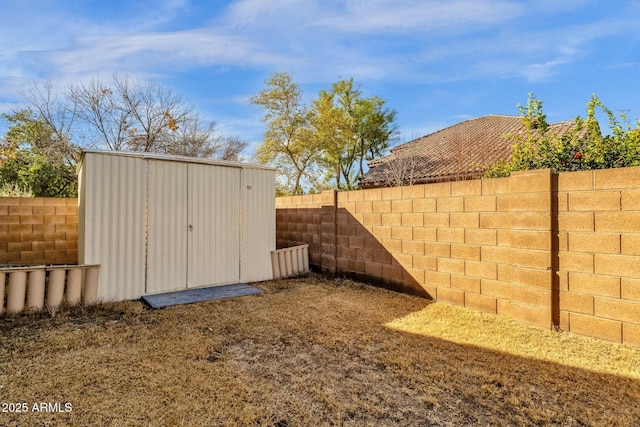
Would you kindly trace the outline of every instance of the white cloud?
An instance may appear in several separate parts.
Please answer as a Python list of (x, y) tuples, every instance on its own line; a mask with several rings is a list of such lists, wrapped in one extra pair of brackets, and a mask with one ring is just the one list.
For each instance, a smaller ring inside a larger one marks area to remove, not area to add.
[[(553, 80), (564, 68), (578, 63), (597, 49), (598, 43), (613, 37), (638, 38), (639, 15), (622, 11), (605, 16), (591, 16), (583, 22), (571, 20), (572, 24), (560, 25), (564, 15), (584, 12), (595, 2), (585, 3), (577, 0), (529, 2), (513, 0), (452, 0), (447, 2), (430, 0), (241, 0), (229, 2), (226, 7), (185, 0), (164, 0), (145, 10), (140, 7), (147, 2), (130, 2), (123, 11), (112, 8), (108, 18), (62, 1), (43, 2), (35, 12), (33, 6), (23, 1), (7, 2), (6, 14), (25, 24), (0, 26), (0, 95), (3, 101), (15, 99), (22, 86), (36, 78), (52, 77), (58, 83), (78, 82), (98, 73), (106, 77), (116, 71), (146, 76), (179, 76), (181, 71), (203, 68), (242, 68), (265, 73), (277, 70), (291, 71), (298, 82), (319, 84), (353, 76), (359, 82), (443, 83), (517, 77), (532, 82)], [(186, 19), (198, 13), (197, 25)], [(229, 103), (247, 102), (241, 96)], [(630, 62), (624, 56), (618, 63)]]
[(612, 70), (633, 68), (640, 66), (640, 62), (616, 62), (618, 63), (613, 63), (606, 66), (606, 69)]
[(271, 67), (275, 64), (281, 63), (287, 58), (276, 51), (264, 50), (260, 43), (238, 36), (221, 34), (213, 30), (204, 29), (165, 33), (138, 33), (92, 34), (79, 37), (74, 45), (60, 50), (31, 53), (37, 60), (51, 64), (62, 74), (81, 75), (119, 71), (131, 72), (157, 70), (173, 71), (198, 67), (223, 64), (258, 66), (266, 66)]
[(566, 61), (560, 60), (552, 60), (544, 63), (527, 65), (522, 72), (523, 76), (530, 82), (540, 82), (549, 80), (555, 73), (555, 69), (562, 65), (566, 64)]
[[(516, 24), (509, 31), (509, 23), (530, 12), (523, 2), (500, 0), (455, 0), (447, 2), (399, 0), (347, 0), (343, 2), (311, 0), (244, 0), (232, 2), (227, 9), (213, 19), (210, 26), (179, 31), (149, 31), (167, 23), (191, 7), (185, 0), (167, 0), (152, 10), (117, 19), (110, 24), (88, 20), (86, 14), (77, 16), (69, 9), (58, 8), (50, 15), (36, 14), (36, 28), (44, 28), (22, 46), (30, 48), (16, 59), (16, 52), (4, 52), (10, 63), (20, 64), (12, 68), (14, 75), (28, 77), (56, 74), (79, 78), (84, 75), (117, 71), (149, 73), (161, 70), (169, 72), (205, 66), (247, 66), (270, 70), (287, 68), (294, 71), (304, 81), (335, 79), (338, 75), (367, 80), (395, 79), (404, 80), (448, 81), (473, 77), (477, 73), (497, 76), (521, 74), (530, 79), (552, 76), (556, 67), (577, 57), (575, 51), (585, 42), (620, 27), (609, 22), (601, 23), (601, 27), (567, 28), (541, 32), (521, 30)], [(505, 22), (507, 27), (498, 34), (487, 30)], [(457, 65), (455, 70), (447, 70), (446, 66), (453, 59)], [(367, 33), (367, 39), (359, 37), (357, 33)], [(23, 64), (42, 64), (32, 68)], [(57, 32), (53, 30), (54, 23), (60, 26)], [(563, 52), (563, 44), (570, 49)]]
[[(19, 108), (20, 104), (18, 103), (9, 103), (3, 102), (5, 103), (0, 103), (0, 112), (4, 113), (7, 112), (7, 113)], [(6, 121), (2, 118), (0, 118), (0, 124), (4, 124), (2, 123)]]
[(458, 31), (467, 31), (469, 26), (493, 24), (510, 20), (522, 14), (524, 10), (522, 5), (512, 1), (500, 0), (485, 0), (481, 1), (465, 0), (442, 1), (380, 0), (347, 0), (345, 10), (317, 22), (323, 25), (346, 32), (401, 32), (414, 31), (418, 33), (426, 33), (451, 29)]
[[(260, 0), (240, 0), (232, 3), (222, 17), (216, 22), (225, 23), (229, 28), (254, 29), (269, 28), (276, 32), (295, 27), (306, 22), (317, 12), (314, 0), (272, 0), (268, 1)], [(297, 19), (291, 19), (295, 16)]]

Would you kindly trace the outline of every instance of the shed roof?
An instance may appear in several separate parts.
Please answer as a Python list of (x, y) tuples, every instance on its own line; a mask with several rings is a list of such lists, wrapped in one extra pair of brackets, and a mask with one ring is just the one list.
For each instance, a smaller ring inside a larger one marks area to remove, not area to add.
[(205, 164), (246, 169), (275, 170), (275, 169), (261, 165), (248, 163), (237, 162), (207, 158), (199, 158), (184, 156), (162, 154), (142, 152), (112, 151), (103, 150), (83, 150), (81, 155), (83, 158), (86, 153), (114, 156), (129, 157), (158, 160)]
[[(481, 176), (484, 172), (482, 165), (490, 164), (502, 159), (510, 158), (512, 143), (505, 135), (525, 135), (525, 130), (521, 117), (517, 116), (491, 114), (459, 123), (416, 139), (391, 149), (391, 154), (368, 162), (369, 170), (361, 179), (359, 184), (361, 188), (372, 188), (386, 185), (389, 162), (398, 154), (407, 153), (416, 158), (414, 165), (413, 184), (471, 179)], [(550, 129), (559, 135), (564, 135), (576, 125), (571, 120), (550, 124)]]

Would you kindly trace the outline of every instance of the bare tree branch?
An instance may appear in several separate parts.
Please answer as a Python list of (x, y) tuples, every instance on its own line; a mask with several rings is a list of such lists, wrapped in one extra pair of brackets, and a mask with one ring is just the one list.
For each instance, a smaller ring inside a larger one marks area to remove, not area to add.
[(384, 177), (385, 185), (392, 187), (397, 186), (413, 185), (416, 175), (419, 159), (416, 151), (414, 147), (405, 147), (396, 148), (389, 156), (389, 160), (384, 164)]
[(78, 148), (73, 144), (72, 137), (73, 128), (76, 122), (77, 116), (77, 111), (74, 104), (69, 102), (65, 99), (59, 99), (55, 96), (51, 79), (41, 83), (35, 83), (28, 88), (22, 95), (27, 101), (28, 105), (25, 109), (36, 113), (38, 117), (46, 123), (52, 131), (52, 135), (47, 141), (47, 146), (36, 147), (47, 156), (60, 155), (67, 164), (74, 164), (78, 159)]
[(35, 112), (55, 130), (55, 145), (48, 149), (61, 151), (75, 137), (78, 146), (115, 150), (138, 151), (198, 157), (210, 157), (236, 160), (247, 144), (237, 139), (223, 137), (217, 133), (214, 122), (204, 123), (194, 106), (170, 89), (151, 80), (143, 81), (124, 75), (114, 74), (110, 82), (103, 82), (96, 76), (88, 82), (69, 86), (62, 99), (57, 99), (53, 94), (51, 82), (40, 85), (36, 84), (25, 95)]

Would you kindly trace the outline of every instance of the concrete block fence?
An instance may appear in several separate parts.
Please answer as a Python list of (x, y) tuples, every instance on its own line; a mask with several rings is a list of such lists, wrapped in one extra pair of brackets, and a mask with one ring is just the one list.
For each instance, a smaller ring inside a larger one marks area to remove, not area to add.
[(276, 200), (277, 248), (309, 243), (310, 266), (320, 271), (366, 280), (393, 289), (429, 297), (436, 300), (509, 317), (526, 323), (640, 346), (640, 167), (556, 174), (549, 170), (516, 172), (507, 178), (466, 181), (342, 192), (327, 191), (317, 195), (281, 197)]
[(45, 307), (52, 309), (64, 302), (71, 305), (80, 303), (89, 304), (95, 303), (99, 272), (99, 266), (77, 266), (78, 256), (77, 243), (78, 203), (76, 198), (33, 198), (1, 197), (0, 202), (0, 313), (6, 312), (13, 313), (26, 309), (37, 310)]
[(0, 202), (0, 266), (14, 265), (57, 264), (76, 264), (78, 260), (77, 242), (78, 238), (77, 231), (78, 216), (77, 211), (78, 200), (74, 198), (17, 198), (1, 197)]

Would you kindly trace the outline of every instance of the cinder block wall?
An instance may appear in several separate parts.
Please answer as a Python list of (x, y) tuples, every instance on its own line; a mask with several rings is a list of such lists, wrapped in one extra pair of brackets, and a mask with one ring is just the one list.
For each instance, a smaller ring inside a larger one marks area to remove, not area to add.
[(337, 272), (359, 277), (388, 282), (393, 288), (430, 296), (436, 300), (503, 315), (545, 327), (551, 327), (551, 221), (550, 170), (515, 174), (505, 179), (464, 181), (396, 188), (362, 190), (338, 194)]
[(552, 327), (640, 346), (640, 168), (623, 169), (557, 174), (544, 170), (518, 172), (508, 178), (466, 181), (335, 193), (326, 191), (321, 195), (279, 198), (277, 202), (277, 247), (309, 243), (312, 266), (323, 271), (372, 281), (394, 289), (432, 297), (437, 300), (510, 317), (523, 322), (548, 328)]
[(77, 224), (78, 220), (77, 207), (77, 198), (0, 198), (0, 265), (65, 264), (76, 264), (78, 259), (77, 242)]
[(332, 191), (321, 194), (283, 197), (276, 198), (276, 242), (277, 248), (284, 248), (304, 244), (309, 244), (309, 250), (310, 264), (317, 269), (321, 269), (321, 241), (322, 205), (333, 207)]
[(640, 346), (640, 168), (623, 168), (562, 174), (558, 175), (558, 214), (559, 262), (558, 275), (560, 290), (560, 327), (576, 333)]

